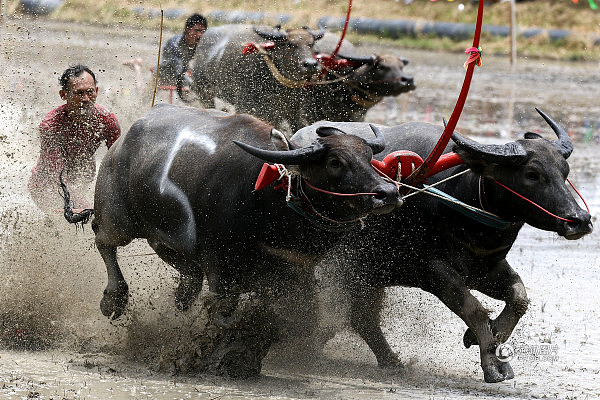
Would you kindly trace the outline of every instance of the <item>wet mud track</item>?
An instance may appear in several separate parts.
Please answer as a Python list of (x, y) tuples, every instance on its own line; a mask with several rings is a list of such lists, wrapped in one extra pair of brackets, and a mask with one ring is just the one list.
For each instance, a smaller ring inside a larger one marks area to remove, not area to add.
[[(318, 356), (306, 340), (283, 341), (274, 346), (265, 360), (262, 377), (240, 382), (212, 377), (192, 377), (178, 373), (173, 357), (202, 324), (202, 307), (198, 303), (186, 314), (175, 312), (173, 294), (177, 276), (139, 241), (119, 252), (132, 294), (127, 318), (111, 323), (101, 315), (98, 305), (106, 278), (103, 264), (94, 247), (91, 229), (76, 232), (57, 216), (45, 216), (32, 205), (25, 186), (39, 147), (36, 126), (47, 111), (59, 104), (57, 79), (68, 64), (84, 62), (98, 72), (100, 91), (98, 101), (116, 113), (124, 131), (150, 108), (147, 71), (156, 58), (159, 32), (123, 27), (83, 26), (34, 20), (7, 20), (0, 33), (2, 72), (0, 76), (0, 270), (4, 279), (0, 286), (0, 398), (61, 398), (70, 399), (281, 398), (427, 399), (450, 398), (571, 398), (590, 399), (600, 396), (600, 347), (598, 277), (600, 258), (597, 232), (573, 243), (549, 233), (525, 227), (508, 259), (524, 280), (532, 304), (508, 342), (518, 351), (512, 363), (516, 379), (493, 385), (483, 383), (477, 348), (463, 349), (464, 324), (434, 297), (415, 289), (389, 289), (383, 328), (392, 346), (407, 365), (405, 372), (380, 370), (365, 344), (353, 332), (341, 331)], [(483, 67), (476, 70), (471, 91), (457, 130), (466, 134), (478, 134), (481, 140), (500, 141), (526, 130), (549, 132), (533, 108), (538, 106), (571, 131), (576, 139), (570, 176), (587, 200), (596, 223), (600, 204), (600, 186), (597, 137), (600, 112), (596, 94), (600, 92), (596, 64), (554, 62), (520, 59), (513, 72), (506, 57), (486, 56)], [(359, 49), (366, 53), (392, 51), (411, 59), (406, 71), (415, 75), (416, 91), (381, 103), (368, 114), (368, 120), (388, 124), (415, 120), (437, 122), (450, 114), (464, 77), (463, 54), (431, 53), (369, 47)], [(140, 86), (135, 84), (136, 73), (121, 63), (137, 56), (144, 60)], [(503, 305), (481, 296), (495, 316)], [(168, 93), (159, 93), (160, 101), (168, 101)]]

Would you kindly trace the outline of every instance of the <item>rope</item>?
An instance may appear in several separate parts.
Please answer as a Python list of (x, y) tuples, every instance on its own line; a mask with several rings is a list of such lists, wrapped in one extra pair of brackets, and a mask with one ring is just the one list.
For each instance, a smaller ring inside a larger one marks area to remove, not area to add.
[(364, 195), (378, 195), (378, 193), (370, 192), (345, 193), (343, 193), (333, 192), (322, 189), (315, 187), (311, 184), (304, 178), (303, 179), (304, 183), (309, 187), (314, 190), (327, 194), (337, 196), (346, 197), (350, 197)]
[(270, 71), (276, 80), (281, 84), (286, 87), (291, 88), (300, 88), (304, 87), (308, 85), (310, 81), (306, 80), (293, 80), (286, 77), (282, 74), (280, 72), (277, 68), (268, 54), (262, 54), (265, 61)]
[[(467, 97), (475, 66), (475, 62), (472, 61), (468, 66), (463, 85), (453, 112), (437, 144), (424, 162), (408, 177), (406, 181), (411, 184), (415, 184), (422, 181), (433, 167), (443, 152), (450, 139), (459, 119)], [(479, 0), (476, 28), (475, 31), (472, 48), (479, 49), (479, 42), (481, 33), (483, 14), (484, 0)]]
[[(511, 189), (503, 184), (492, 178), (494, 182), (506, 190), (522, 199), (541, 210), (551, 216), (557, 219), (568, 222), (576, 222), (576, 221), (558, 216), (552, 213), (536, 203), (515, 191)], [(569, 182), (582, 199), (587, 208), (587, 205), (579, 193), (574, 187), (570, 181)], [(589, 214), (589, 207), (588, 212)]]
[(349, 3), (346, 16), (345, 22), (342, 33), (336, 47), (331, 55), (332, 60), (336, 55), (337, 55), (340, 49), (346, 33), (349, 22), (350, 15), (352, 6), (352, 0), (349, 0)]
[(587, 203), (579, 191), (567, 177), (567, 181), (580, 198), (584, 204), (587, 210), (588, 214), (590, 213), (590, 210)]
[(425, 185), (425, 187), (421, 189), (405, 183), (399, 182), (400, 186), (401, 185), (414, 191), (407, 195), (403, 196), (403, 200), (416, 194), (423, 193), (437, 198), (443, 201), (446, 205), (450, 206), (464, 215), (479, 222), (498, 229), (505, 229), (510, 226), (510, 222), (503, 220), (501, 217), (482, 208), (478, 208), (465, 203), (436, 188), (435, 186), (464, 174), (471, 170), (467, 169), (463, 171), (430, 185)]
[[(402, 182), (399, 182), (400, 185), (409, 188), (413, 190), (413, 192), (406, 195), (402, 197), (403, 200), (416, 194), (422, 193), (428, 190), (425, 188), (418, 188)], [(440, 184), (455, 178), (464, 174), (470, 171), (471, 170), (467, 169), (466, 170), (439, 181), (431, 185), (428, 186), (430, 187), (434, 187)]]
[[(359, 222), (363, 228), (365, 216), (361, 217), (349, 217), (348, 219), (338, 220), (328, 217), (317, 211), (306, 194), (302, 186), (302, 182), (306, 183), (311, 189), (331, 195), (341, 196), (378, 195), (378, 193), (342, 193), (332, 192), (312, 186), (305, 178), (291, 172), (282, 164), (275, 164), (279, 175), (278, 181), (287, 178), (287, 185), (286, 204), (293, 210), (307, 219), (316, 226), (322, 229), (333, 231), (344, 230), (347, 226)], [(298, 179), (298, 196), (294, 196), (291, 191), (292, 189), (291, 180), (296, 176), (303, 179)], [(373, 167), (377, 172), (380, 175), (387, 181), (396, 184), (397, 191), (399, 187), (399, 183), (385, 175), (384, 173)]]
[(258, 45), (256, 47), (257, 51), (261, 54), (271, 73), (276, 80), (281, 84), (286, 87), (291, 88), (301, 88), (310, 86), (315, 85), (324, 85), (331, 84), (343, 81), (349, 78), (349, 76), (342, 76), (335, 79), (329, 80), (324, 79), (318, 80), (297, 80), (291, 79), (287, 77), (282, 74), (274, 63), (272, 59), (265, 49)]

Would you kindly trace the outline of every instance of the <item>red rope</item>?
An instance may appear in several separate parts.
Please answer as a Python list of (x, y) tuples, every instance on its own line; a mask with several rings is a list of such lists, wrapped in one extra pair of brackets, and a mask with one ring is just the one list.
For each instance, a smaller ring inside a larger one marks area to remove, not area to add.
[(349, 3), (347, 11), (346, 18), (343, 30), (340, 38), (338, 43), (336, 47), (331, 55), (331, 59), (334, 59), (340, 49), (346, 33), (349, 22), (350, 15), (352, 6), (352, 0), (349, 0)]
[[(575, 222), (575, 221), (558, 216), (552, 213), (536, 203), (506, 186), (496, 180), (492, 178), (494, 182), (503, 188), (524, 200), (533, 205), (554, 218), (568, 222)], [(568, 178), (567, 181), (583, 201), (587, 209), (589, 214), (589, 209), (585, 201), (579, 192), (574, 186)]]
[[(438, 142), (423, 164), (412, 173), (407, 179), (407, 184), (415, 185), (423, 181), (440, 157), (449, 141), (451, 136), (454, 131), (465, 103), (469, 89), (476, 61), (481, 58), (477, 58), (468, 65), (463, 85), (453, 112)], [(472, 47), (478, 49), (482, 25), (484, 0), (479, 0), (479, 4), (476, 27)]]
[(377, 195), (377, 193), (343, 193), (333, 192), (322, 189), (315, 187), (309, 183), (306, 179), (303, 179), (306, 185), (312, 189), (317, 191), (331, 195), (348, 197), (352, 196), (367, 195)]
[(587, 210), (588, 214), (590, 213), (590, 210), (587, 204), (587, 203), (581, 194), (568, 178), (567, 177), (567, 181), (573, 189), (578, 195), (584, 204)]
[[(349, 197), (354, 196), (369, 195), (376, 196), (382, 193), (368, 192), (346, 193), (342, 193), (334, 192), (323, 189), (318, 188), (312, 185), (304, 178), (303, 179), (307, 186), (314, 190), (327, 194), (336, 196)], [(372, 166), (375, 171), (387, 181), (396, 185), (396, 190), (400, 191), (399, 190), (399, 184), (394, 180), (390, 178), (383, 172), (374, 166)]]

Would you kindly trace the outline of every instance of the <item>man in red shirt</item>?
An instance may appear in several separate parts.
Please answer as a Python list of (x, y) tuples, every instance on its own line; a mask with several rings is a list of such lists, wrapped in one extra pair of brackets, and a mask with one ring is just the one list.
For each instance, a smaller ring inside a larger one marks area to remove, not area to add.
[(92, 207), (86, 195), (95, 176), (96, 166), (94, 155), (103, 140), (109, 148), (117, 140), (121, 132), (117, 117), (100, 105), (95, 104), (98, 92), (97, 82), (94, 73), (85, 65), (77, 65), (67, 68), (59, 79), (61, 87), (59, 93), (65, 104), (49, 112), (40, 124), (40, 154), (28, 184), (28, 188), (35, 202), (41, 209), (62, 208), (62, 199), (59, 193), (59, 174), (63, 172), (63, 179), (69, 184), (76, 207)]

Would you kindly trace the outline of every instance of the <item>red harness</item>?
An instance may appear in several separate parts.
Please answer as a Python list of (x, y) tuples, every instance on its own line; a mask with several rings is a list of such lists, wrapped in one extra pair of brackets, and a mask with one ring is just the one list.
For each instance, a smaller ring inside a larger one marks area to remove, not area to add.
[[(407, 177), (419, 167), (423, 164), (422, 158), (417, 154), (411, 151), (405, 150), (401, 150), (389, 154), (381, 161), (373, 159), (371, 163), (376, 169), (391, 179), (399, 181)], [(280, 178), (280, 172), (276, 165), (264, 163), (255, 184), (254, 190), (260, 190), (269, 185)], [(449, 168), (462, 164), (463, 160), (455, 153), (448, 153), (441, 156), (427, 176), (428, 177)]]

